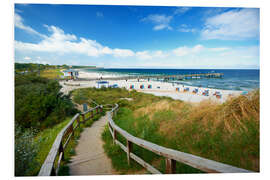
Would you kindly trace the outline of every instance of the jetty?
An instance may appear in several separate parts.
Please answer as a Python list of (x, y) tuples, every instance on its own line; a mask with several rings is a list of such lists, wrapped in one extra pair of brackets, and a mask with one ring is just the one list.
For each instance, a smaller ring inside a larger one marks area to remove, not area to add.
[(133, 75), (114, 77), (109, 77), (91, 78), (77, 78), (76, 80), (80, 81), (103, 80), (124, 80), (137, 79), (138, 81), (141, 79), (146, 79), (149, 81), (150, 79), (159, 81), (160, 80), (166, 81), (177, 80), (190, 80), (194, 79), (211, 78), (223, 78), (225, 74), (221, 73), (195, 73), (193, 74), (187, 74), (169, 75)]

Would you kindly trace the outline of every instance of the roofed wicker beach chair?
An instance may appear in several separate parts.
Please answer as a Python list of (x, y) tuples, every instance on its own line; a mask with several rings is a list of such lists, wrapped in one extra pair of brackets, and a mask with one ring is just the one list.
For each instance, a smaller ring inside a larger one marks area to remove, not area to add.
[(140, 89), (144, 89), (144, 85), (140, 85)]
[(130, 85), (130, 89), (134, 89), (134, 85)]
[(221, 99), (222, 98), (222, 94), (217, 94), (216, 97), (217, 99)]
[(195, 88), (192, 92), (195, 94), (199, 93), (198, 92), (198, 88)]
[(180, 88), (178, 87), (177, 86), (176, 91), (180, 91)]
[(152, 89), (152, 85), (148, 85), (148, 89)]
[(215, 98), (221, 99), (222, 95), (219, 91), (216, 91), (213, 95), (217, 97)]
[(202, 94), (202, 95), (207, 96), (209, 96), (209, 90), (204, 90)]
[(184, 92), (188, 92), (189, 90), (189, 88), (187, 86), (185, 89), (184, 87)]
[(240, 94), (243, 95), (247, 95), (248, 93), (248, 91), (244, 91)]

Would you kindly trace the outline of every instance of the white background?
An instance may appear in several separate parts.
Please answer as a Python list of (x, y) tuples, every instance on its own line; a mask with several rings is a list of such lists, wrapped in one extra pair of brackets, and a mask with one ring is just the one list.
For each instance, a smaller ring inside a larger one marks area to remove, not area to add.
[[(260, 8), (260, 68), (261, 75), (260, 83), (261, 111), (260, 124), (261, 128), (260, 139), (260, 151), (261, 149), (260, 159), (261, 173), (243, 174), (199, 174), (171, 175), (152, 175), (106, 176), (100, 176), (62, 177), (53, 177), (56, 179), (100, 179), (108, 178), (113, 179), (127, 179), (149, 178), (162, 179), (166, 178), (181, 179), (208, 179), (206, 180), (229, 179), (266, 179), (270, 177), (270, 150), (269, 146), (270, 138), (269, 134), (270, 130), (269, 116), (270, 110), (269, 102), (270, 86), (270, 77), (269, 54), (270, 50), (269, 37), (270, 30), (269, 26), (270, 18), (270, 5), (269, 0), (166, 0), (83, 0), (6, 0), (2, 0), (0, 7), (0, 37), (0, 41), (1, 83), (0, 87), (1, 93), (1, 109), (0, 148), (1, 152), (0, 157), (0, 175), (1, 179), (15, 179), (14, 174), (14, 134), (13, 130), (14, 120), (14, 49), (13, 45), (14, 39), (14, 3), (43, 3), (66, 4), (104, 4), (111, 5), (115, 4), (122, 5), (144, 5), (189, 6), (225, 7), (256, 7)], [(21, 179), (51, 179), (51, 177), (40, 178), (34, 177), (25, 177)]]

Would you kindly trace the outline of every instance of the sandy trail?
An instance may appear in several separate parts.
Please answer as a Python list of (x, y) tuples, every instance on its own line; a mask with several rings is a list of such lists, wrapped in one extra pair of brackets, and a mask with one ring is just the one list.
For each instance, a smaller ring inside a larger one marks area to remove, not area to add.
[(70, 171), (70, 175), (105, 175), (118, 174), (113, 169), (111, 163), (111, 161), (107, 156), (104, 151), (102, 147), (103, 143), (101, 135), (107, 122), (107, 115), (102, 117), (99, 120), (94, 122), (91, 127), (87, 128), (85, 128), (80, 137), (79, 142), (75, 149), (76, 153), (76, 155), (72, 157), (71, 162), (69, 165)]

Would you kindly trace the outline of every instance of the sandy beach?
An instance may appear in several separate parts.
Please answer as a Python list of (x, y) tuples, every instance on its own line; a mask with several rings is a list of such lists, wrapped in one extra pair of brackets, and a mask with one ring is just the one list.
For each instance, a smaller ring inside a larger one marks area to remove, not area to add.
[[(216, 102), (221, 103), (225, 102), (228, 98), (232, 96), (236, 96), (240, 95), (243, 91), (225, 90), (215, 89), (189, 86), (185, 85), (179, 85), (174, 83), (143, 80), (138, 81), (137, 79), (132, 79), (128, 80), (109, 80), (107, 86), (117, 85), (117, 87), (121, 88), (125, 88), (129, 90), (136, 90), (140, 92), (152, 94), (158, 96), (165, 96), (170, 97), (177, 100), (181, 100), (187, 102), (196, 103), (200, 102), (204, 100), (211, 100)], [(65, 82), (63, 81), (59, 83), (64, 87), (60, 90), (66, 94), (73, 89), (91, 87), (98, 87), (97, 81), (77, 81), (70, 80)], [(115, 77), (115, 75), (96, 73), (98, 72), (87, 72), (79, 71), (79, 78), (86, 78), (91, 79), (103, 77), (103, 78), (108, 77)], [(214, 94), (217, 92), (221, 93), (221, 97), (218, 97)], [(203, 95), (204, 90), (208, 90), (208, 95)], [(188, 87), (189, 91), (183, 91)], [(196, 89), (198, 90), (196, 93), (192, 92)], [(80, 86), (74, 86), (78, 84)]]

